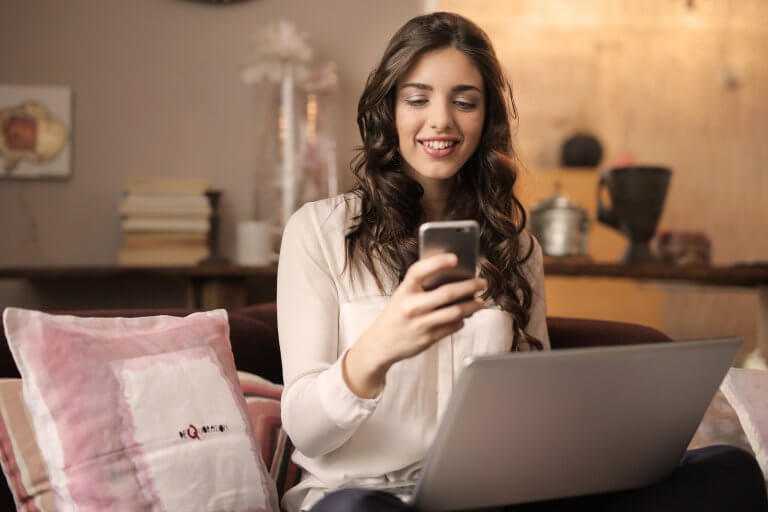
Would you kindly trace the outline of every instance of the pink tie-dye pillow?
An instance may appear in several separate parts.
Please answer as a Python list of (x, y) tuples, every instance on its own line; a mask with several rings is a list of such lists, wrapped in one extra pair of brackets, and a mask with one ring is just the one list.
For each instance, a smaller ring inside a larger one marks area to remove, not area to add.
[(137, 318), (86, 318), (50, 314), (8, 307), (3, 314), (6, 336), (23, 379), (24, 397), (51, 482), (57, 507), (61, 510), (271, 511), (277, 510), (276, 491), (260, 457), (260, 450), (254, 438), (232, 357), (226, 311), (222, 310), (198, 313), (183, 317), (161, 316)]

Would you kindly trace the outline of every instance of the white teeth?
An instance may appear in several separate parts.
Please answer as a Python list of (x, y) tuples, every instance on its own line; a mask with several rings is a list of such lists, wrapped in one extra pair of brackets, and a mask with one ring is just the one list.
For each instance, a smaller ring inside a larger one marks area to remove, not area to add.
[(431, 149), (444, 149), (449, 147), (455, 144), (455, 141), (450, 141), (444, 140), (442, 141), (423, 141), (422, 144)]

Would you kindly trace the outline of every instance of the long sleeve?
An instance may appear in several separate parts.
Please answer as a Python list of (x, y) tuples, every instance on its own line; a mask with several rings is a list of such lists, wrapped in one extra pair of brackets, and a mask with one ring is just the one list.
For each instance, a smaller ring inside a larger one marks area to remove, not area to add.
[(338, 270), (332, 263), (343, 248), (326, 246), (343, 240), (343, 234), (334, 233), (324, 238), (324, 223), (329, 213), (312, 205), (305, 205), (291, 217), (284, 230), (278, 270), (277, 308), (279, 336), (285, 386), (282, 401), (282, 419), (284, 428), (300, 452), (309, 457), (316, 457), (329, 453), (345, 443), (375, 408), (377, 400), (361, 399), (351, 392), (343, 379), (339, 346), (339, 294), (335, 275)]

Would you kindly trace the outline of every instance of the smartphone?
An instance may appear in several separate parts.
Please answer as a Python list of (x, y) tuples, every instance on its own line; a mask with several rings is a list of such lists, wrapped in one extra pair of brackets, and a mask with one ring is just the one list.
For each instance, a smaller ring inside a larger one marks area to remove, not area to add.
[[(473, 220), (458, 220), (454, 221), (444, 221), (428, 222), (421, 225), (419, 229), (419, 258), (423, 259), (438, 254), (449, 252), (457, 255), (458, 262), (455, 267), (441, 271), (429, 277), (423, 284), (424, 290), (432, 290), (444, 284), (474, 278), (476, 274), (479, 240), (479, 228), (477, 222)], [(471, 299), (470, 295), (456, 302)]]

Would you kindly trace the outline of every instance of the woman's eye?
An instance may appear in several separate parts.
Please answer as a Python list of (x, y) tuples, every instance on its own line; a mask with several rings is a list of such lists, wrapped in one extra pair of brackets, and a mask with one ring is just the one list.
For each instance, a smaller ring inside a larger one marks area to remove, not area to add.
[(476, 103), (460, 100), (455, 100), (454, 103), (458, 107), (463, 110), (471, 110), (476, 108)]
[(427, 100), (424, 98), (411, 98), (404, 101), (410, 106), (420, 106), (426, 104)]

